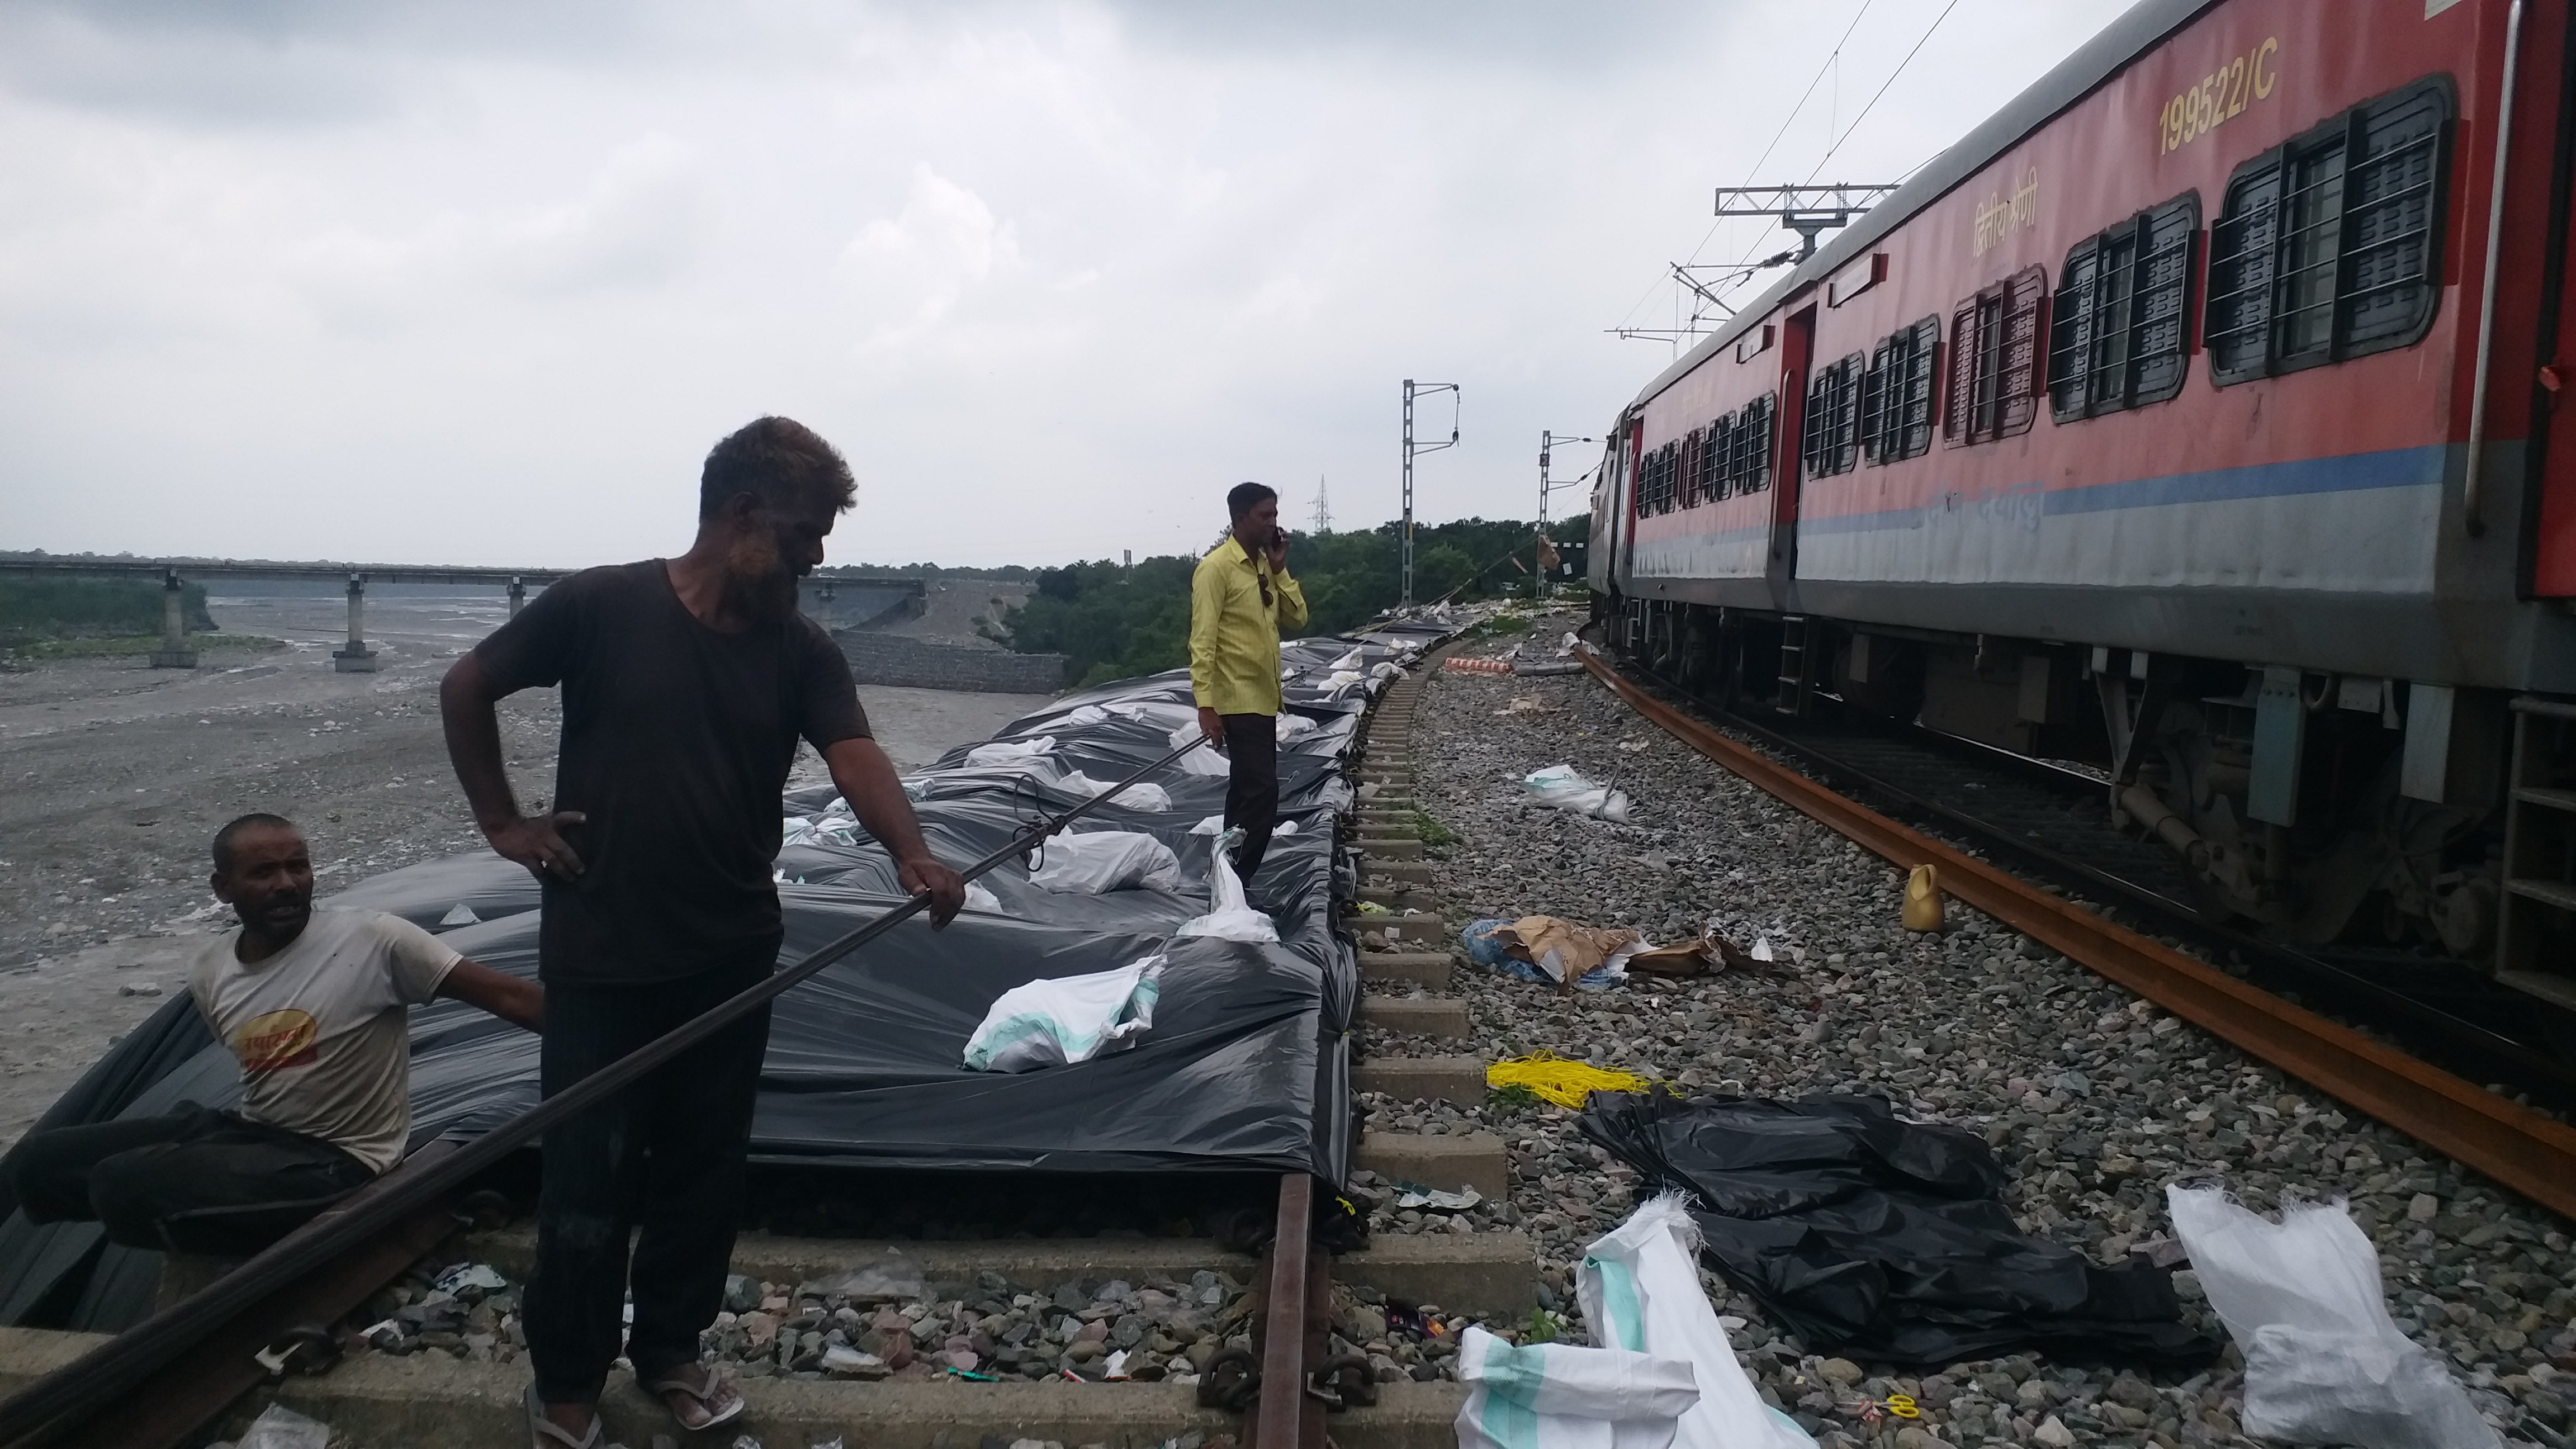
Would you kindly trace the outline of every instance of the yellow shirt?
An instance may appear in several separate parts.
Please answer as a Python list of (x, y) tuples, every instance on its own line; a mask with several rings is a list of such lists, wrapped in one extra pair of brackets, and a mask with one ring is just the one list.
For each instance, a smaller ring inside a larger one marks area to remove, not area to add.
[[(1196, 704), (1226, 714), (1276, 714), (1281, 710), (1279, 630), (1302, 627), (1309, 617), (1299, 584), (1284, 572), (1271, 573), (1265, 561), (1248, 554), (1232, 533), (1197, 564), (1193, 579), (1190, 642), (1191, 680)], [(1266, 577), (1270, 602), (1263, 602)]]

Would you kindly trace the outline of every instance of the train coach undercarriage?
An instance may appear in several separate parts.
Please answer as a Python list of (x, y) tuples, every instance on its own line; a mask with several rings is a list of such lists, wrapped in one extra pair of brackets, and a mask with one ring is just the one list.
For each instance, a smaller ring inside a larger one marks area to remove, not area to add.
[(2565, 701), (2109, 647), (1594, 595), (1599, 634), (1624, 660), (1726, 711), (1914, 727), (2078, 771), (2102, 782), (2114, 828), (2160, 842), (2176, 859), (2200, 914), (2291, 946), (2365, 948), (2473, 964), (2507, 984), (2576, 1010), (2576, 709)]

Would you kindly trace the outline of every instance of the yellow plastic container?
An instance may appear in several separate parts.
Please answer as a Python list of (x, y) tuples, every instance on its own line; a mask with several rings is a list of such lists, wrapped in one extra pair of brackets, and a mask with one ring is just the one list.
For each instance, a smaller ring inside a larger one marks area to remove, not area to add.
[(1908, 931), (1927, 932), (1940, 930), (1944, 922), (1943, 902), (1934, 865), (1926, 864), (1913, 868), (1905, 890), (1902, 911), (1902, 924)]

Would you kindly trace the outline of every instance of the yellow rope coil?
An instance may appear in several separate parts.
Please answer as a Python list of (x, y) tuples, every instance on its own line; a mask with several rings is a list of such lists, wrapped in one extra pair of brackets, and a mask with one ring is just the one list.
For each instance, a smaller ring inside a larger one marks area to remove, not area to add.
[(1565, 1059), (1544, 1050), (1492, 1064), (1486, 1074), (1489, 1087), (1524, 1086), (1549, 1103), (1569, 1108), (1582, 1109), (1592, 1091), (1646, 1091), (1650, 1085), (1647, 1079), (1633, 1073), (1604, 1069), (1582, 1061)]

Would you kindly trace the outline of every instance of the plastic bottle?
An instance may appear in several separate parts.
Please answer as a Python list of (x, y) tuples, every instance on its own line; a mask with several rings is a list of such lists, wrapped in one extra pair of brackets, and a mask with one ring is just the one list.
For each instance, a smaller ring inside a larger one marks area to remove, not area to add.
[(1904, 895), (1901, 924), (1909, 931), (1924, 932), (1936, 931), (1942, 928), (1944, 920), (1943, 900), (1933, 865), (1925, 864), (1914, 868), (1910, 874)]

